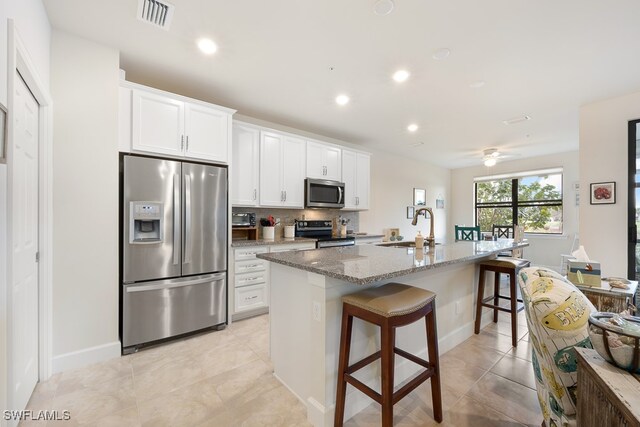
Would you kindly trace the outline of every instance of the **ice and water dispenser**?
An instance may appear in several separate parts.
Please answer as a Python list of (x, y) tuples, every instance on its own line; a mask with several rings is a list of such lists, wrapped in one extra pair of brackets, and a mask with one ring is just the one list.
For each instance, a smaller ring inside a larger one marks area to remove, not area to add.
[(160, 243), (163, 239), (163, 203), (158, 202), (136, 201), (130, 202), (129, 217), (130, 229), (129, 243), (134, 244), (139, 244)]

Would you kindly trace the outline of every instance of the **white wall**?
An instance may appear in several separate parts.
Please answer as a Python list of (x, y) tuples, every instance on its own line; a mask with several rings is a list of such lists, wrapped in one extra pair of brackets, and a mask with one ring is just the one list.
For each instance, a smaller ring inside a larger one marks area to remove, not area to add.
[(490, 169), (482, 165), (452, 170), (451, 183), (452, 202), (454, 207), (451, 216), (451, 227), (447, 230), (450, 237), (454, 239), (454, 224), (470, 226), (474, 224), (474, 177), (534, 170), (556, 167), (563, 167), (563, 236), (544, 236), (529, 234), (525, 237), (529, 240), (530, 245), (524, 252), (526, 258), (536, 265), (542, 265), (558, 269), (560, 265), (560, 255), (568, 253), (573, 242), (574, 235), (578, 230), (578, 210), (575, 205), (575, 193), (573, 189), (573, 184), (579, 181), (578, 151), (570, 152), (511, 161), (501, 162)]
[[(450, 170), (448, 169), (384, 152), (374, 151), (372, 156), (371, 171), (371, 191), (370, 210), (362, 212), (360, 218), (360, 229), (370, 233), (383, 233), (386, 228), (399, 228), (402, 236), (407, 240), (413, 240), (419, 229), (426, 238), (429, 234), (430, 220), (420, 217), (417, 226), (410, 225), (412, 220), (407, 218), (407, 207), (413, 205), (413, 188), (419, 188), (426, 189), (427, 198), (426, 205), (433, 208), (435, 219), (435, 237), (439, 240), (446, 238), (448, 227), (448, 214), (454, 206), (450, 198)], [(445, 209), (435, 209), (435, 199), (440, 195), (444, 196), (445, 204)]]
[[(8, 48), (7, 43), (8, 19), (13, 19), (16, 28), (24, 44), (44, 86), (48, 90), (49, 86), (50, 39), (51, 31), (46, 12), (41, 0), (5, 0), (0, 2), (0, 104), (7, 105), (7, 82)], [(6, 222), (7, 214), (7, 169), (5, 164), (0, 164), (0, 408), (6, 408), (7, 396), (6, 335), (7, 331), (6, 304), (7, 286), (6, 279), (6, 246), (7, 226)], [(5, 421), (0, 419), (0, 425), (5, 425)]]
[[(580, 109), (580, 168), (581, 196), (584, 201), (580, 207), (580, 237), (591, 258), (601, 262), (603, 275), (627, 277), (627, 214), (628, 202), (627, 198), (628, 174), (627, 160), (628, 156), (628, 120), (640, 119), (640, 92), (627, 95), (586, 105)], [(616, 205), (589, 205), (589, 183), (613, 181), (617, 182), (616, 195)]]
[(47, 91), (49, 89), (50, 47), (51, 29), (42, 0), (2, 0), (0, 4), (0, 101), (3, 105), (7, 106), (7, 39), (8, 19), (13, 19), (19, 35), (27, 49), (40, 78)]
[(119, 54), (116, 50), (55, 30), (52, 39), (51, 88), (54, 106), (53, 172), (54, 176), (53, 271), (53, 334), (54, 372), (120, 355), (118, 328), (118, 139)]

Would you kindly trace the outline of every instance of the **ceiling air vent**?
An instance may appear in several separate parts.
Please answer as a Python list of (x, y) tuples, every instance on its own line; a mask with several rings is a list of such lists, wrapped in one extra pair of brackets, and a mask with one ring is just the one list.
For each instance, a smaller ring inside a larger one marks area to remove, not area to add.
[(168, 31), (174, 12), (175, 6), (169, 3), (156, 0), (139, 0), (137, 18), (142, 21), (153, 25)]
[(527, 115), (523, 115), (523, 116), (511, 118), (511, 119), (505, 120), (502, 122), (506, 125), (511, 125), (531, 120), (531, 117)]

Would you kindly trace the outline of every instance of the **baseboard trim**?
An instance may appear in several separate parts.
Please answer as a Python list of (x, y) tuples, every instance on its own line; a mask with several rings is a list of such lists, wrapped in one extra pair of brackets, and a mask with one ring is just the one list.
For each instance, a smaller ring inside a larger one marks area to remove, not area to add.
[(54, 356), (53, 361), (53, 373), (61, 372), (79, 368), (95, 363), (101, 362), (121, 356), (121, 345), (119, 340), (113, 342), (76, 351)]

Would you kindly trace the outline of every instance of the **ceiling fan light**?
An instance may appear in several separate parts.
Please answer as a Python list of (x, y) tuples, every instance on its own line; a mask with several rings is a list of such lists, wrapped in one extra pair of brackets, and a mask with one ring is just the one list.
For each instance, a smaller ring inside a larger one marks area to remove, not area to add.
[(498, 160), (494, 157), (489, 157), (484, 159), (484, 165), (487, 167), (491, 167), (496, 165), (497, 161)]
[(395, 6), (393, 0), (378, 0), (374, 5), (374, 13), (377, 15), (382, 16), (390, 14), (393, 10)]

